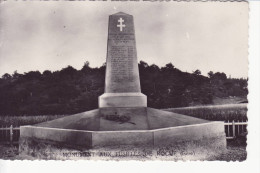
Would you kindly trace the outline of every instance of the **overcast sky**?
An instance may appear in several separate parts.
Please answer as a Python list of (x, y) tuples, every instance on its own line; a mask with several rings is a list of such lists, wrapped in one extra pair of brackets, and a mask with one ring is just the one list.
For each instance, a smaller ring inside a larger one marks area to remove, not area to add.
[(60, 1), (34, 2), (5, 2), (1, 1), (0, 7), (0, 77), (5, 73), (12, 73), (16, 70), (20, 73), (31, 71), (58, 70), (70, 65), (77, 69), (81, 69), (85, 61), (89, 61), (91, 67), (101, 66), (106, 61), (106, 54), (108, 23), (108, 16), (121, 11), (130, 14), (134, 16), (136, 36), (138, 61), (142, 60), (150, 64), (155, 64), (161, 67), (170, 62), (177, 68), (183, 71), (192, 72), (199, 68), (204, 76), (210, 71), (217, 72), (225, 72), (228, 76), (237, 77), (247, 77), (248, 67), (248, 62), (247, 58), (248, 54), (247, 46), (248, 32), (248, 3), (244, 2), (127, 2), (64, 2)]

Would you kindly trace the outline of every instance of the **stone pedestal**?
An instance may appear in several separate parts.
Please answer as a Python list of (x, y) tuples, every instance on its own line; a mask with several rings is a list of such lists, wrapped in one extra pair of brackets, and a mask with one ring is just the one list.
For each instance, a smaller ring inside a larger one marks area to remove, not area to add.
[(99, 97), (99, 106), (100, 108), (107, 107), (147, 107), (147, 98), (144, 94), (140, 93), (105, 93)]

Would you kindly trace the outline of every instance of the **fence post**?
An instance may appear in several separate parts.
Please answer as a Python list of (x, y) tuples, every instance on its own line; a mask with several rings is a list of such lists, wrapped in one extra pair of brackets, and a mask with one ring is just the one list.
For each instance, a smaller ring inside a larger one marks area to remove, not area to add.
[[(0, 135), (0, 141), (3, 141), (3, 130), (0, 131), (1, 132)], [(2, 124), (1, 127), (2, 128), (3, 128)]]
[(232, 124), (232, 128), (233, 134), (233, 138), (235, 138), (235, 123), (233, 119)]
[[(228, 123), (227, 128), (228, 129), (227, 136), (229, 137), (230, 136), (230, 132), (229, 125)], [(228, 122), (229, 124), (229, 119)]]
[(8, 126), (7, 125), (3, 126), (5, 127), (5, 131), (4, 129), (5, 135), (5, 140), (9, 139), (8, 138), (8, 129), (7, 131)]
[[(241, 129), (243, 134), (244, 132), (244, 127), (243, 129), (244, 125), (241, 125)], [(245, 120), (242, 120), (242, 124), (244, 121)]]
[(10, 143), (12, 147), (13, 144), (13, 125), (11, 125), (10, 128)]
[[(238, 128), (238, 133), (237, 133), (239, 137), (240, 133), (240, 125), (238, 124), (237, 128)], [(241, 121), (239, 121), (238, 119), (238, 123)]]

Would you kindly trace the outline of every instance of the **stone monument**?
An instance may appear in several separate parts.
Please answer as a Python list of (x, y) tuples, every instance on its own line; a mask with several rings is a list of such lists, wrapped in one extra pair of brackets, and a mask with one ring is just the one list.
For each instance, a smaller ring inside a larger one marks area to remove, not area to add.
[(136, 45), (133, 16), (120, 12), (109, 16), (107, 55), (106, 64), (105, 93), (99, 97), (99, 108), (94, 110), (81, 113), (50, 121), (30, 126), (22, 126), (20, 132), (20, 151), (29, 153), (28, 148), (35, 150), (41, 148), (42, 144), (55, 145), (76, 148), (87, 148), (104, 147), (125, 145), (138, 146), (161, 146), (168, 145), (180, 147), (184, 150), (205, 150), (206, 148), (212, 150), (224, 150), (226, 147), (226, 141), (224, 129), (224, 122), (214, 122), (174, 113), (155, 109), (147, 107), (147, 97), (141, 93), (140, 81), (138, 69)]

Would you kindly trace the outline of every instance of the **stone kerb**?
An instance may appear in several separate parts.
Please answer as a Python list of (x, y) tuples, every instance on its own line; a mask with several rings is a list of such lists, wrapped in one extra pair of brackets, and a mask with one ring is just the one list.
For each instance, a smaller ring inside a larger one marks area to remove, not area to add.
[(161, 145), (165, 145), (177, 143), (181, 141), (194, 141), (203, 139), (204, 140), (213, 138), (224, 137), (225, 139), (224, 126), (224, 122), (213, 122), (215, 121), (207, 123), (190, 125), (181, 126), (166, 128), (153, 130), (154, 142), (154, 146)]
[(75, 146), (90, 147), (92, 146), (92, 131), (77, 130), (71, 129), (50, 128), (45, 127), (27, 126), (21, 126), (20, 129), (20, 138), (21, 140), (28, 139), (34, 139), (48, 142), (52, 142), (63, 143), (67, 145)]

